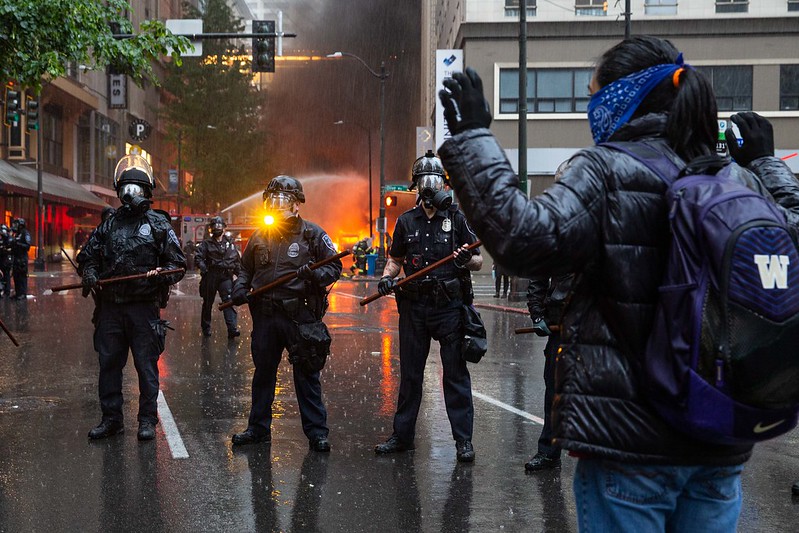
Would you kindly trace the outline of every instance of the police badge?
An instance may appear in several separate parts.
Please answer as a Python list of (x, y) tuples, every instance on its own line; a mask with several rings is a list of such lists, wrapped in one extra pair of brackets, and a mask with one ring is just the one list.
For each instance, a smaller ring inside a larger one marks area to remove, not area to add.
[(442, 226), (442, 231), (447, 232), (451, 231), (452, 223), (451, 225), (451, 221), (448, 217), (443, 221)]

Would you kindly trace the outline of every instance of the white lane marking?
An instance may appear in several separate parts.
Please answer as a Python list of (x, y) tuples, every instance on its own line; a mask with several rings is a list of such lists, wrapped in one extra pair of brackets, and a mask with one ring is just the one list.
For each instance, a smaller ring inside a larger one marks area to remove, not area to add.
[(167, 404), (163, 391), (159, 391), (157, 403), (160, 422), (170, 448), (173, 458), (177, 459), (182, 458), (188, 458), (189, 456), (186, 449), (175, 422), (172, 414)]
[(541, 418), (520, 410), (484, 394), (475, 391), (471, 391), (473, 396), (506, 410), (512, 413), (534, 422), (543, 426), (545, 421)]

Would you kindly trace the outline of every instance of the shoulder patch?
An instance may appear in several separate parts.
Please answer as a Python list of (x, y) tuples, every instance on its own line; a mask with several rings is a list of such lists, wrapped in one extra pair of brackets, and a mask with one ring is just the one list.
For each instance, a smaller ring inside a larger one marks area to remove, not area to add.
[(332, 241), (329, 236), (325, 233), (322, 238), (323, 243), (331, 250), (335, 252), (336, 252), (336, 249)]
[(176, 234), (172, 228), (171, 227), (168, 231), (168, 237), (176, 246), (180, 247), (180, 243), (178, 238)]

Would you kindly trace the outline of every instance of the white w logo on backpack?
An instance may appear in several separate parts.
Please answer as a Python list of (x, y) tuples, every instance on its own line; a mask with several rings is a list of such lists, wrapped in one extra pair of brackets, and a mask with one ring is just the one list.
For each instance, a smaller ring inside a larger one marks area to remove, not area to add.
[(764, 289), (774, 289), (772, 288), (784, 289), (788, 289), (787, 278), (787, 268), (790, 261), (788, 256), (784, 255), (754, 255), (754, 262), (757, 264), (762, 285)]

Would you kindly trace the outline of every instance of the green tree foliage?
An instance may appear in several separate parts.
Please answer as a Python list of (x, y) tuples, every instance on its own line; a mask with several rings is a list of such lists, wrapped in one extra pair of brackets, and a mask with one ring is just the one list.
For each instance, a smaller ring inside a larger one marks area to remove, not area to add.
[[(160, 21), (146, 20), (135, 32), (126, 15), (131, 9), (127, 0), (0, 0), (0, 75), (3, 81), (16, 81), (22, 86), (39, 90), (44, 79), (64, 76), (68, 65), (73, 62), (98, 67), (112, 65), (140, 85), (147, 78), (157, 83), (152, 70), (152, 61), (165, 54), (171, 47), (176, 64), (180, 62), (179, 53), (191, 47), (187, 39), (172, 35)], [(114, 39), (110, 26), (110, 22), (119, 22), (122, 34), (137, 34), (130, 39)]]
[[(162, 114), (169, 122), (169, 136), (175, 144), (180, 139), (182, 168), (192, 173), (194, 177), (187, 203), (194, 211), (209, 212), (216, 211), (255, 192), (264, 185), (265, 137), (261, 117), (260, 95), (252, 84), (249, 60), (243, 47), (237, 48), (229, 41), (207, 40), (203, 42), (203, 57), (185, 57), (182, 66), (169, 65), (163, 88), (172, 96), (162, 110)], [(202, 18), (204, 33), (242, 33), (244, 28), (223, 0), (206, 0), (203, 13), (188, 13), (188, 18)]]

